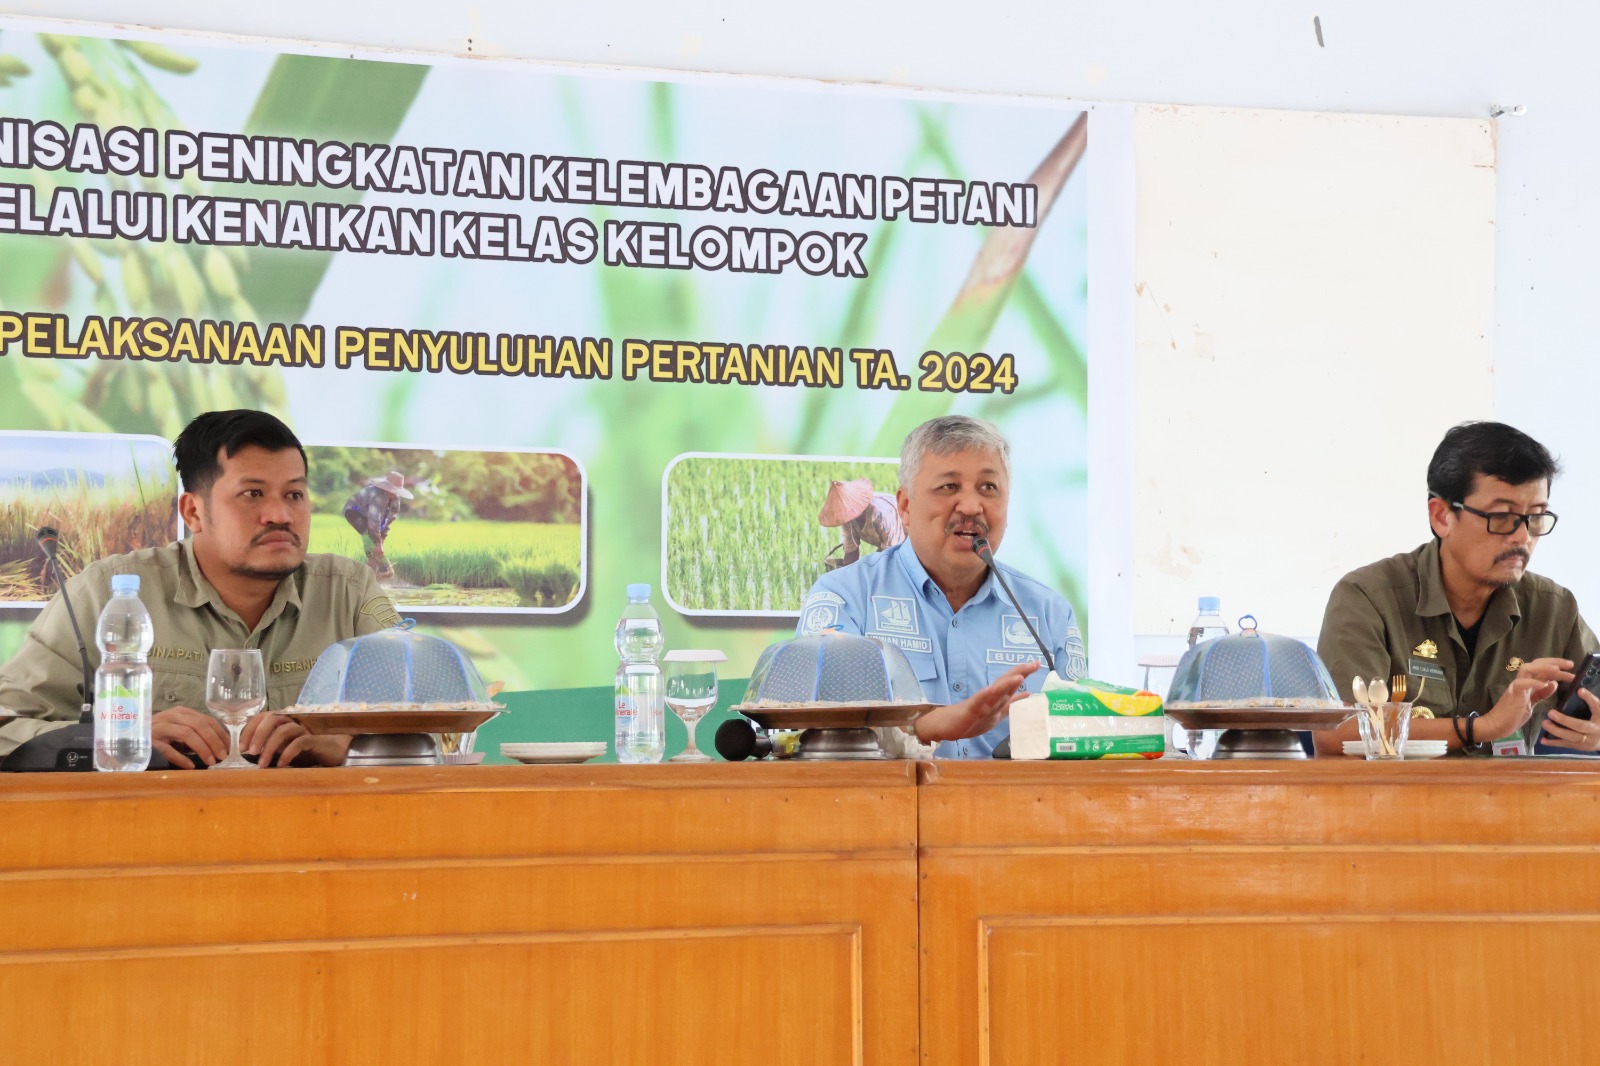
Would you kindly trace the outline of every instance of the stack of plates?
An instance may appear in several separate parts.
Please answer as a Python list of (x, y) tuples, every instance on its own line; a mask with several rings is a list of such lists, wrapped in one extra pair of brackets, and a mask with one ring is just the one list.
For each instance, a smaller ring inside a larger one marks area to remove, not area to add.
[(527, 764), (545, 764), (582, 763), (602, 755), (607, 751), (606, 742), (548, 742), (544, 743), (502, 743), (499, 750), (502, 756)]
[[(1445, 755), (1447, 750), (1447, 742), (1443, 740), (1430, 740), (1412, 739), (1405, 742), (1404, 759), (1430, 759)], [(1364, 757), (1365, 752), (1363, 744), (1360, 740), (1344, 741), (1343, 751), (1346, 756)]]

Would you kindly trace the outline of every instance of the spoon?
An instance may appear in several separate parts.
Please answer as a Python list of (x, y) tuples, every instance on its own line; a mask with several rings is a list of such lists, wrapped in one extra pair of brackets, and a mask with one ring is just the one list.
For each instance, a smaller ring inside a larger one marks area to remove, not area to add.
[(1367, 704), (1368, 700), (1368, 690), (1364, 679), (1358, 675), (1354, 677), (1352, 684), (1352, 690), (1355, 702), (1358, 706)]
[(1388, 702), (1389, 691), (1386, 684), (1381, 677), (1373, 679), (1368, 687), (1373, 729), (1377, 733), (1381, 749), (1385, 755), (1395, 755), (1395, 749), (1385, 732), (1382, 707)]

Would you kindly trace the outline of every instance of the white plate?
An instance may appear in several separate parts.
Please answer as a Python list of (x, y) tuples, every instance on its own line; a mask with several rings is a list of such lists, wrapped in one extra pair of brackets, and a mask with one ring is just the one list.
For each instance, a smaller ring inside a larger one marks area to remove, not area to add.
[[(1404, 758), (1408, 760), (1418, 760), (1435, 758), (1443, 756), (1447, 753), (1448, 747), (1444, 741), (1427, 742), (1421, 741), (1407, 741)], [(1365, 752), (1361, 741), (1345, 741), (1343, 751), (1346, 756), (1363, 757)]]
[(500, 749), (504, 754), (514, 751), (539, 754), (569, 753), (581, 751), (602, 752), (607, 748), (606, 742), (595, 741), (591, 742), (505, 742), (500, 745)]
[(504, 743), (500, 745), (500, 755), (527, 764), (568, 764), (585, 762), (604, 754), (608, 746), (603, 742), (550, 742), (546, 743)]

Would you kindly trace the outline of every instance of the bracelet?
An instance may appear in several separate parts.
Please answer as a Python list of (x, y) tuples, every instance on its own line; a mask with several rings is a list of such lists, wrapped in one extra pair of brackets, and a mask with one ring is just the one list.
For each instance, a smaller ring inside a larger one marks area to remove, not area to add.
[(1467, 742), (1470, 747), (1474, 749), (1478, 748), (1478, 743), (1475, 738), (1475, 721), (1479, 716), (1479, 712), (1471, 712), (1468, 717), (1467, 722)]
[(1461, 729), (1461, 717), (1456, 715), (1452, 715), (1451, 719), (1454, 732), (1464, 748), (1467, 744), (1467, 740)]

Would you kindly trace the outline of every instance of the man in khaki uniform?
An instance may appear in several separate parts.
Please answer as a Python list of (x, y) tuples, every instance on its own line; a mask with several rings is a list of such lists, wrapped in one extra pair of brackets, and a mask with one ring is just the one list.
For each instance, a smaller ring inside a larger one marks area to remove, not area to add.
[[(91, 669), (99, 664), (91, 629), (109, 597), (112, 574), (139, 574), (140, 596), (154, 623), (152, 745), (178, 768), (217, 762), (228, 754), (227, 732), (204, 708), (207, 659), (212, 648), (260, 648), (267, 671), (269, 710), (253, 717), (242, 735), (242, 750), (264, 766), (286, 765), (302, 754), (330, 766), (343, 760), (349, 737), (315, 737), (274, 711), (293, 703), (317, 655), (338, 640), (384, 629), (400, 619), (367, 566), (336, 555), (307, 555), (310, 519), (304, 451), (290, 429), (270, 414), (240, 410), (201, 414), (178, 437), (173, 450), (184, 492), (178, 504), (190, 536), (187, 540), (96, 561), (66, 583), (88, 644)], [(82, 701), (80, 660), (66, 612), (57, 594), (32, 625), (19, 652), (0, 670), (0, 706), (24, 717), (0, 727), (0, 756), (33, 735), (77, 720)]]
[[(1326, 608), (1318, 649), (1335, 682), (1346, 687), (1354, 677), (1407, 676), (1407, 698), (1438, 716), (1435, 720), (1412, 719), (1411, 737), (1446, 740), (1454, 752), (1519, 733), (1530, 748), (1600, 751), (1600, 698), (1582, 689), (1592, 720), (1574, 719), (1551, 708), (1547, 702), (1572, 683), (1574, 664), (1599, 647), (1569, 590), (1525, 570), (1538, 539), (1556, 527), (1556, 516), (1548, 510), (1550, 486), (1559, 469), (1549, 452), (1526, 434), (1500, 423), (1464, 423), (1449, 431), (1433, 456), (1428, 473), (1428, 513), (1434, 539), (1420, 548), (1358, 569), (1338, 582)], [(1319, 752), (1338, 754), (1343, 740), (1357, 736), (1354, 721), (1316, 738)]]

